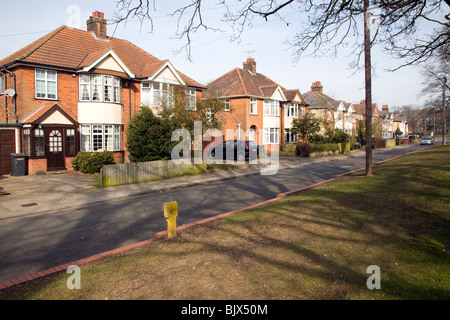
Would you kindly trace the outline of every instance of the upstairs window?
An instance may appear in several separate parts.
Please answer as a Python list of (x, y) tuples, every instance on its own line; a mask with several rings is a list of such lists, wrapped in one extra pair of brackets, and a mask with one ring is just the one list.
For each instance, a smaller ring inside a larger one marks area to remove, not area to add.
[(196, 91), (195, 89), (187, 88), (186, 91), (186, 109), (189, 110), (196, 110)]
[(81, 74), (79, 80), (79, 85), (80, 101), (89, 101), (108, 102), (121, 103), (121, 83), (120, 78), (112, 76), (95, 74)]
[(294, 103), (289, 103), (285, 105), (285, 113), (287, 117), (293, 117), (297, 118), (298, 116), (298, 104)]
[(264, 115), (280, 116), (279, 115), (279, 102), (275, 100), (264, 100)]
[(56, 71), (41, 69), (35, 69), (35, 97), (43, 99), (57, 99), (57, 73)]
[(224, 111), (231, 111), (230, 99), (225, 99)]
[(255, 115), (257, 115), (257, 99), (255, 98), (251, 98), (250, 105), (250, 114)]
[(175, 103), (174, 98), (174, 85), (169, 84), (165, 83), (155, 82), (143, 82), (142, 85), (141, 104), (153, 107), (168, 106), (174, 106)]
[(0, 95), (4, 93), (4, 75), (0, 75)]

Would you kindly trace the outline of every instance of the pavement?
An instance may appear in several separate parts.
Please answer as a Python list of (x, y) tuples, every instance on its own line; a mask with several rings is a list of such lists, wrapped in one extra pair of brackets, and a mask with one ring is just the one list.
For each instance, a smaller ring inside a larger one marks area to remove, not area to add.
[[(60, 172), (48, 172), (44, 175), (16, 176), (0, 175), (0, 220), (8, 219), (61, 210), (68, 208), (81, 207), (110, 200), (172, 190), (179, 188), (218, 182), (226, 180), (261, 174), (261, 164), (253, 165), (247, 165), (241, 166), (234, 166), (229, 169), (214, 169), (200, 174), (183, 176), (162, 180), (104, 188), (97, 187), (95, 176), (68, 171)], [(279, 156), (279, 170), (304, 166), (319, 162), (345, 159), (351, 156), (354, 157), (365, 156), (365, 152), (361, 149), (347, 154), (316, 158), (285, 157)]]

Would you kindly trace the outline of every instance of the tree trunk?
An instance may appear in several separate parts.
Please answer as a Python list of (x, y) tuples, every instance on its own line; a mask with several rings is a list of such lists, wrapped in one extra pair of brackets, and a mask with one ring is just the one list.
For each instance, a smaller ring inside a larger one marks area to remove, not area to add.
[(371, 49), (370, 28), (369, 5), (369, 0), (364, 0), (364, 44), (365, 66), (365, 93), (366, 133), (366, 176), (372, 176), (372, 108), (371, 85)]
[(446, 143), (446, 95), (445, 90), (446, 92), (446, 86), (447, 80), (445, 76), (444, 76), (442, 81), (443, 83), (442, 101), (443, 115), (443, 120), (442, 145), (445, 145)]

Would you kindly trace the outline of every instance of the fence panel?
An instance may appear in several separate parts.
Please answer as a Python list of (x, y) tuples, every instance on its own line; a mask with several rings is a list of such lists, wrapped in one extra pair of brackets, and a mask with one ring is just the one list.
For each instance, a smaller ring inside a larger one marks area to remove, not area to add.
[(177, 176), (200, 173), (206, 170), (206, 163), (198, 164), (184, 164), (186, 163), (177, 164), (170, 160), (162, 160), (158, 161), (145, 162), (137, 163), (104, 165), (101, 172), (101, 179), (102, 187), (122, 185), (164, 179)]

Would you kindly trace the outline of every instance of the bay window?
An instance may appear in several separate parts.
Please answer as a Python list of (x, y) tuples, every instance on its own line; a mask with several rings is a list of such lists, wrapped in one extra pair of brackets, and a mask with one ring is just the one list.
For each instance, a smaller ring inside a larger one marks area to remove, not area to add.
[(292, 129), (285, 129), (285, 142), (288, 143), (294, 143), (298, 142), (298, 138), (297, 134), (292, 131)]
[(175, 101), (174, 100), (174, 85), (165, 83), (155, 82), (142, 82), (141, 102), (143, 105), (159, 107), (165, 105), (170, 106), (174, 106)]
[(279, 115), (279, 101), (275, 100), (264, 100), (264, 115), (280, 116)]
[(88, 101), (109, 102), (120, 103), (121, 101), (120, 88), (121, 90), (121, 83), (120, 78), (112, 76), (96, 74), (81, 74), (79, 79), (79, 83), (80, 101)]
[(99, 124), (83, 124), (80, 131), (81, 133), (81, 151), (88, 151), (90, 152), (102, 150), (117, 151), (121, 151), (121, 125)]
[(263, 131), (263, 144), (279, 144), (279, 128), (264, 128)]
[(285, 106), (285, 115), (288, 117), (293, 117), (297, 118), (298, 116), (298, 104), (294, 103), (287, 103)]

